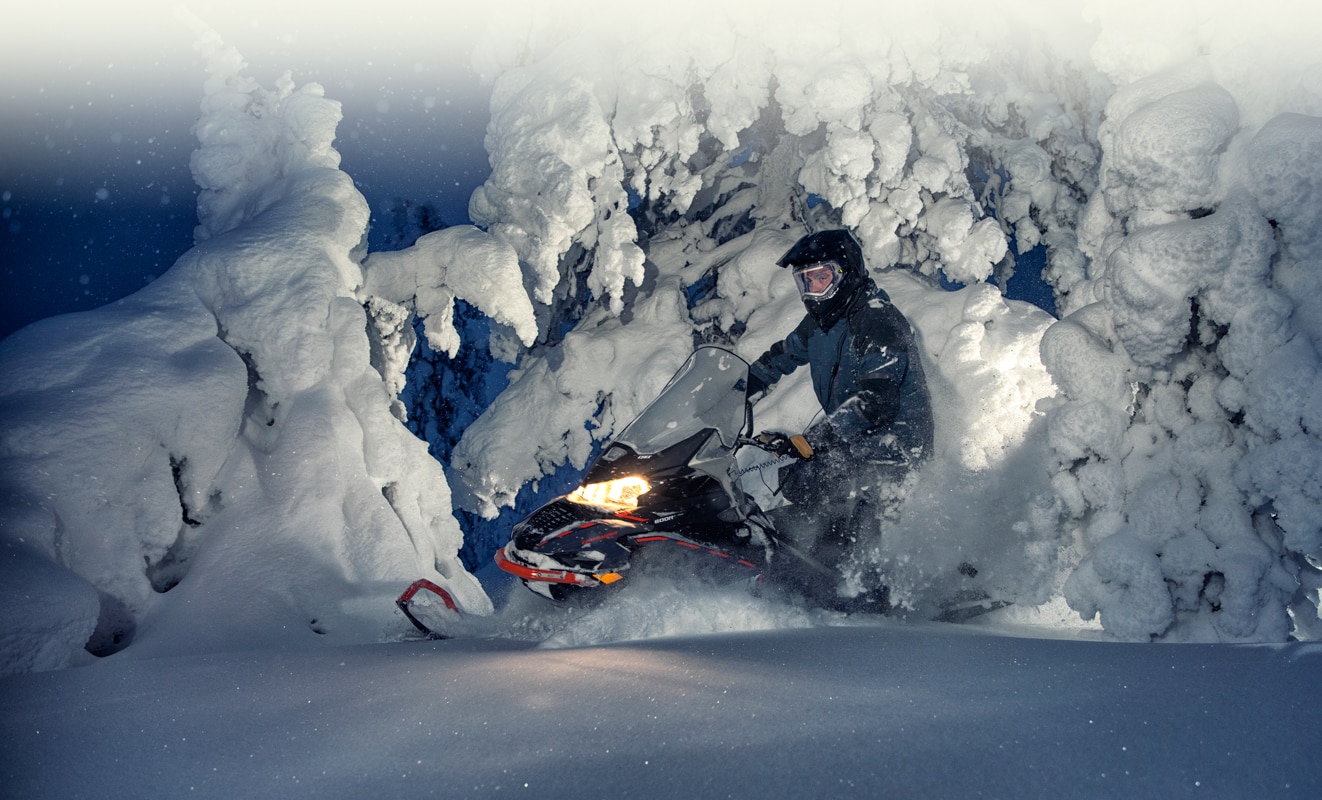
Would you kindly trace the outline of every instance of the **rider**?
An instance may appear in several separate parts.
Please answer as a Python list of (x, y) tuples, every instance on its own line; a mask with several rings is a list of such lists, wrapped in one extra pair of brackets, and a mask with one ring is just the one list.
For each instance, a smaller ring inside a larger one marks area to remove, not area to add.
[[(809, 365), (814, 390), (825, 414), (804, 433), (815, 454), (782, 470), (779, 492), (793, 504), (769, 512), (775, 529), (791, 534), (815, 560), (834, 570), (852, 553), (864, 509), (884, 514), (893, 511), (896, 486), (911, 469), (932, 453), (933, 425), (930, 399), (912, 325), (868, 276), (860, 246), (847, 230), (825, 230), (802, 237), (776, 264), (792, 270), (807, 314), (786, 339), (773, 345), (750, 366), (749, 396), (757, 397), (799, 366)], [(793, 449), (785, 433), (762, 433), (762, 442), (787, 455)]]

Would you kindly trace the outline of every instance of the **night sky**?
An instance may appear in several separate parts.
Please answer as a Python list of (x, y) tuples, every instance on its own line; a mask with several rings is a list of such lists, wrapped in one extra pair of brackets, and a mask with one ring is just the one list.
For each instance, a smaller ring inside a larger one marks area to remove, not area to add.
[[(0, 338), (41, 317), (98, 307), (135, 291), (168, 269), (192, 244), (197, 189), (188, 166), (196, 141), (192, 133), (207, 76), (202, 57), (192, 50), (193, 34), (183, 22), (140, 4), (115, 15), (90, 4), (65, 3), (68, 13), (21, 11), (16, 25), (0, 28), (0, 99), (5, 111), (0, 140)], [(250, 62), (249, 74), (269, 89), (287, 68), (296, 84), (321, 83), (329, 97), (342, 102), (344, 115), (335, 144), (344, 168), (367, 198), (374, 216), (369, 245), (378, 250), (384, 245), (392, 209), (403, 200), (434, 205), (447, 225), (465, 222), (468, 196), (488, 175), (487, 157), (482, 142), (488, 120), (489, 86), (469, 68), (471, 37), (435, 13), (401, 40), (376, 29), (345, 24), (311, 34), (292, 11), (274, 19), (254, 11), (207, 21)]]

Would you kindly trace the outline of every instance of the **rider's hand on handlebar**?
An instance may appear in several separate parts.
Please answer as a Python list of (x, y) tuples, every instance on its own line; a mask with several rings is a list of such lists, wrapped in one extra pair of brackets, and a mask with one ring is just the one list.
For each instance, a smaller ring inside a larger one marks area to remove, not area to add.
[(777, 455), (807, 459), (812, 456), (812, 449), (802, 435), (790, 436), (780, 432), (768, 431), (758, 435), (755, 439), (762, 448)]

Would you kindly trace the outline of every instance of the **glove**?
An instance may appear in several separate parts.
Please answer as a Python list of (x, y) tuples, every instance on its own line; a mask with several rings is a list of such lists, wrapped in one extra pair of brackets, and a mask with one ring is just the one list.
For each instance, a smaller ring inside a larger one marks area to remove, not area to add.
[(789, 436), (783, 433), (772, 431), (767, 431), (754, 438), (763, 449), (780, 456), (790, 456), (806, 460), (812, 456), (812, 449), (802, 435)]
[(848, 442), (842, 438), (828, 420), (822, 420), (806, 431), (804, 437), (808, 445), (808, 449), (819, 456), (824, 456), (828, 453), (837, 452), (847, 459), (849, 452)]

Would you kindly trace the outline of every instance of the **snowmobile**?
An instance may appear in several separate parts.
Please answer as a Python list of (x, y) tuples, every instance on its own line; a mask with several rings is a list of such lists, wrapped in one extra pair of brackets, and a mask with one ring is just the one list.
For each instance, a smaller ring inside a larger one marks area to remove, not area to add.
[(740, 487), (736, 453), (745, 446), (759, 447), (777, 457), (752, 469), (813, 455), (803, 436), (791, 437), (790, 448), (770, 437), (751, 438), (752, 412), (747, 390), (748, 364), (741, 357), (719, 346), (705, 346), (694, 352), (653, 402), (598, 454), (577, 489), (545, 504), (514, 526), (509, 543), (494, 556), (498, 566), (538, 593), (557, 601), (621, 584), (643, 563), (684, 563), (681, 569), (711, 572), (757, 583), (776, 553), (793, 549), (776, 539), (770, 524)]
[[(745, 582), (758, 592), (768, 583), (781, 590), (811, 583), (834, 586), (839, 576), (780, 536), (739, 484), (743, 474), (813, 457), (811, 447), (803, 436), (751, 436), (752, 406), (748, 396), (748, 362), (720, 346), (703, 346), (697, 349), (654, 400), (598, 453), (576, 489), (547, 503), (513, 526), (509, 542), (495, 554), (496, 565), (539, 595), (558, 601), (596, 597), (628, 583), (631, 575), (649, 571), (667, 574), (698, 574), (726, 581)], [(419, 580), (396, 601), (413, 625), (429, 636), (437, 636), (426, 615), (457, 609), (446, 591), (427, 580)], [(745, 447), (759, 448), (770, 457), (741, 471), (736, 456)]]
[[(679, 569), (759, 585), (775, 552), (793, 552), (808, 565), (812, 561), (775, 537), (770, 524), (740, 488), (736, 453), (749, 445), (771, 453), (775, 457), (744, 472), (811, 456), (811, 448), (802, 436), (791, 437), (791, 443), (747, 436), (752, 424), (752, 406), (748, 397), (748, 363), (735, 353), (714, 345), (697, 349), (651, 404), (598, 453), (576, 489), (545, 504), (513, 526), (510, 541), (494, 555), (497, 567), (519, 578), (529, 589), (552, 600), (563, 601), (626, 584), (630, 575), (646, 569)], [(448, 593), (428, 580), (413, 583), (396, 603), (418, 630), (434, 635), (425, 618), (437, 608), (456, 609)]]

